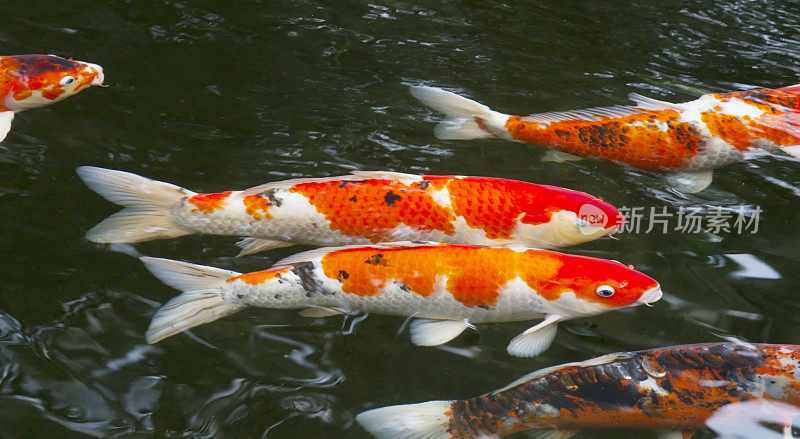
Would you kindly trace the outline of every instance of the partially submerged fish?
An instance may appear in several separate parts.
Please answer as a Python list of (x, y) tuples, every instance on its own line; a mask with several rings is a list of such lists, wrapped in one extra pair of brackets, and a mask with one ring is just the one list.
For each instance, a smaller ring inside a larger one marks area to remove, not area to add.
[[(719, 409), (705, 421), (706, 426), (715, 433), (719, 439), (793, 439), (792, 428), (800, 428), (800, 407), (772, 400), (754, 399), (726, 405)], [(776, 431), (775, 427), (780, 428), (781, 432)]]
[(637, 104), (633, 106), (618, 106), (516, 116), (499, 113), (486, 106), (442, 89), (423, 86), (411, 86), (411, 93), (429, 107), (446, 115), (434, 132), (439, 139), (468, 139), (493, 137), (539, 145), (549, 149), (544, 160), (557, 161), (579, 160), (583, 157), (593, 157), (619, 165), (627, 165), (646, 170), (669, 172), (666, 177), (672, 185), (683, 192), (699, 192), (711, 184), (713, 168), (745, 160), (746, 153), (759, 152), (775, 153), (781, 151), (800, 158), (800, 85), (776, 89), (760, 89), (726, 93), (706, 94), (693, 101), (676, 104), (660, 101), (632, 93), (628, 97)]
[(88, 186), (109, 200), (126, 207), (89, 230), (87, 239), (97, 242), (137, 242), (199, 233), (247, 236), (252, 237), (239, 242), (243, 254), (298, 244), (326, 246), (414, 240), (480, 245), (515, 245), (544, 248), (562, 247), (590, 241), (616, 231), (625, 218), (614, 206), (588, 194), (561, 188), (498, 178), (449, 176), (420, 176), (400, 173), (355, 171), (350, 175), (335, 177), (299, 179), (270, 183), (245, 190), (208, 194), (198, 194), (171, 184), (156, 181), (125, 172), (92, 167), (81, 167), (76, 171)]
[(508, 347), (509, 354), (520, 356), (534, 356), (546, 349), (554, 338), (558, 321), (599, 314), (619, 308), (653, 303), (662, 296), (658, 282), (616, 261), (523, 248), (466, 246), (419, 242), (318, 249), (297, 254), (278, 262), (271, 269), (245, 274), (165, 259), (141, 258), (147, 268), (163, 282), (185, 292), (170, 301), (156, 313), (147, 332), (147, 342), (153, 343), (195, 326), (210, 322), (248, 307), (303, 309), (303, 316), (318, 317), (359, 311), (415, 317), (409, 326), (413, 343), (432, 347), (447, 342), (475, 323), (518, 321), (540, 318), (544, 320), (513, 339)]
[(90, 86), (103, 84), (104, 76), (103, 69), (99, 65), (66, 59), (52, 55), (18, 55), (14, 56), (0, 56), (0, 142), (4, 139), (9, 131), (16, 112), (44, 106), (54, 103), (76, 94)]
[(582, 362), (566, 364), (536, 371), (496, 391), (466, 400), (438, 401), (385, 407), (363, 412), (355, 418), (364, 428), (380, 439), (444, 439), (493, 438), (527, 430), (538, 438), (568, 438), (582, 428), (621, 428), (658, 429), (671, 432), (663, 437), (689, 437), (693, 430), (702, 429), (706, 420), (720, 408), (728, 404), (754, 399), (776, 400), (796, 406), (800, 405), (800, 346), (722, 342), (669, 347), (607, 355)]

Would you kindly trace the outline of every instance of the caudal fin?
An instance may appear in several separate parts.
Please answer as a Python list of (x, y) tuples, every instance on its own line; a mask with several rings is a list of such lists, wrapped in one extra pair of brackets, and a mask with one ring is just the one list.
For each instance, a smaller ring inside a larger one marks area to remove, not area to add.
[(452, 401), (431, 401), (423, 403), (391, 406), (365, 411), (356, 416), (356, 421), (366, 430), (378, 439), (449, 439), (453, 437), (448, 430), (450, 419), (446, 412), (450, 410)]
[(151, 273), (166, 284), (184, 292), (171, 300), (156, 312), (146, 333), (147, 342), (152, 344), (193, 327), (211, 322), (236, 312), (243, 306), (239, 303), (224, 300), (220, 288), (226, 284), (227, 280), (240, 274), (232, 271), (166, 259), (147, 257), (139, 258)]
[(147, 241), (162, 238), (177, 237), (193, 233), (177, 226), (170, 215), (170, 210), (173, 205), (184, 197), (191, 197), (196, 193), (171, 184), (157, 181), (126, 172), (87, 166), (81, 166), (75, 171), (88, 187), (110, 201), (126, 208), (110, 216), (87, 232), (86, 238), (94, 242), (111, 243), (129, 243)]
[(508, 115), (497, 112), (484, 105), (477, 102), (439, 88), (423, 86), (411, 86), (410, 90), (411, 94), (433, 110), (443, 113), (447, 117), (436, 126), (434, 133), (438, 139), (465, 140), (469, 139), (499, 137), (497, 133), (504, 132)]

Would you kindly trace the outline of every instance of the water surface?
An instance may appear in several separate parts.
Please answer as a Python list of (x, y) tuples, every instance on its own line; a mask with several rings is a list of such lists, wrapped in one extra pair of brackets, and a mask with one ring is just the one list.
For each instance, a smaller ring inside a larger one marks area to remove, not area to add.
[[(535, 369), (613, 352), (734, 337), (755, 342), (798, 343), (799, 162), (769, 155), (718, 170), (712, 188), (693, 196), (666, 191), (658, 175), (595, 162), (541, 163), (541, 148), (500, 141), (441, 142), (431, 135), (437, 116), (413, 100), (403, 84), (427, 84), (450, 88), (507, 113), (522, 114), (626, 103), (630, 91), (678, 103), (708, 91), (784, 86), (800, 82), (800, 11), (794, 1), (593, 2), (391, 1), (125, 1), (31, 0), (3, 3), (0, 43), (5, 54), (50, 53), (103, 64), (110, 88), (93, 88), (57, 105), (19, 114), (0, 154), (0, 438), (149, 436), (172, 437), (368, 438), (352, 419), (360, 411), (384, 405), (474, 396), (502, 386)], [(303, 248), (295, 246), (236, 260), (235, 238), (193, 236), (129, 246), (97, 245), (82, 238), (87, 229), (117, 209), (86, 188), (73, 172), (81, 164), (130, 171), (199, 191), (235, 189), (292, 177), (340, 175), (354, 169), (502, 177), (570, 187), (599, 195), (618, 206), (666, 209), (761, 207), (758, 232), (681, 233), (673, 217), (668, 232), (630, 233), (572, 248), (575, 253), (618, 259), (660, 280), (667, 296), (656, 306), (566, 322), (551, 349), (533, 360), (507, 357), (505, 344), (530, 324), (487, 325), (466, 333), (442, 349), (413, 347), (398, 317), (303, 319), (291, 311), (250, 310), (153, 346), (145, 345), (143, 334), (156, 308), (177, 293), (151, 276), (132, 256), (139, 254), (186, 260), (241, 271), (259, 269)], [(652, 432), (582, 431), (580, 438), (648, 438)]]

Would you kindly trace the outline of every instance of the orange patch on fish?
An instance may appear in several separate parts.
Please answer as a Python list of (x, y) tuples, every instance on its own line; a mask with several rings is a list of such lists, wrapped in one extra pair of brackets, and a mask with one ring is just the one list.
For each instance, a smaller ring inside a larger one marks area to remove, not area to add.
[[(554, 213), (564, 210), (579, 212), (580, 207), (596, 199), (586, 194), (555, 187), (504, 179), (483, 177), (467, 177), (457, 178), (453, 177), (423, 176), (434, 187), (447, 188), (455, 215), (463, 217), (470, 227), (483, 229), (489, 239), (510, 239), (515, 231), (518, 221), (525, 224), (536, 225), (550, 222)], [(618, 219), (614, 208), (608, 205), (608, 224), (613, 225)]]
[(793, 86), (775, 89), (758, 89), (725, 93), (713, 94), (715, 98), (723, 102), (729, 102), (733, 99), (739, 99), (748, 104), (756, 107), (770, 114), (780, 114), (800, 110), (800, 87)]
[(222, 209), (225, 204), (227, 199), (232, 192), (230, 190), (222, 193), (202, 194), (198, 194), (186, 200), (197, 208), (195, 209), (207, 214), (212, 213), (216, 210)]
[(781, 115), (769, 115), (763, 116), (756, 121), (752, 123), (753, 130), (757, 132), (757, 137), (765, 138), (780, 146), (795, 145), (800, 144), (800, 114), (796, 113), (788, 113)]
[(659, 170), (679, 168), (698, 153), (702, 147), (702, 139), (700, 133), (691, 124), (678, 121), (679, 113), (674, 110), (654, 110), (615, 118), (601, 117), (596, 120), (584, 120), (580, 119), (557, 121), (546, 125), (524, 119), (518, 116), (510, 116), (505, 125), (512, 137), (523, 142), (540, 144), (572, 154), (595, 157), (617, 163), (625, 163), (642, 169)]
[(729, 102), (734, 99), (738, 99), (745, 103), (761, 109), (765, 114), (753, 120), (748, 120), (747, 125), (750, 129), (752, 139), (767, 139), (780, 146), (800, 144), (800, 87), (794, 86), (776, 89), (759, 89), (719, 94), (714, 94), (715, 98), (723, 102)]
[(438, 204), (424, 185), (419, 183), (405, 184), (394, 180), (370, 179), (361, 181), (345, 181), (313, 182), (297, 184), (291, 187), (290, 191), (304, 196), (330, 223), (331, 228), (349, 236), (364, 236), (373, 242), (377, 242), (392, 238), (391, 231), (401, 225), (405, 225), (417, 230), (426, 231), (438, 230), (450, 235), (456, 232), (451, 223), (455, 218), (450, 210)]
[(329, 252), (321, 260), (323, 271), (327, 277), (341, 281), (343, 292), (365, 296), (375, 295), (392, 282), (398, 283), (402, 289), (426, 297), (435, 292), (437, 282), (447, 278), (445, 287), (455, 300), (468, 307), (495, 306), (502, 287), (515, 277), (520, 277), (549, 301), (559, 297), (564, 287), (547, 281), (557, 274), (563, 263), (557, 253), (537, 250), (518, 252), (512, 249), (447, 245), (409, 248), (389, 248), (385, 249), (367, 248), (346, 249)]
[(240, 280), (246, 284), (253, 285), (258, 285), (269, 281), (290, 270), (290, 268), (282, 268), (280, 269), (269, 269), (255, 272), (245, 273), (231, 278), (225, 281), (229, 283)]
[(45, 89), (41, 89), (41, 93), (43, 97), (47, 99), (54, 100), (58, 98), (60, 96), (65, 93), (65, 90), (58, 88), (53, 87), (55, 88)]
[[(463, 217), (470, 227), (483, 229), (489, 239), (509, 239), (514, 231), (517, 221), (524, 213), (516, 202), (517, 193), (511, 188), (496, 187), (504, 185), (500, 179), (483, 179), (482, 184), (475, 184), (476, 177), (471, 180), (447, 177), (424, 176), (425, 180), (439, 190), (446, 187), (450, 197), (453, 210), (456, 215)], [(487, 206), (491, 206), (490, 210)]]
[(243, 198), (243, 203), (246, 208), (246, 213), (254, 218), (255, 220), (268, 219), (272, 217), (268, 210), (271, 205), (270, 200), (259, 195), (251, 195)]
[(22, 88), (24, 89), (19, 89), (14, 91), (12, 97), (16, 100), (23, 100), (28, 98), (32, 96), (33, 92), (31, 90)]
[(705, 112), (701, 114), (701, 119), (709, 130), (711, 134), (723, 140), (741, 151), (746, 150), (752, 145), (753, 136), (750, 128), (738, 117), (714, 112)]

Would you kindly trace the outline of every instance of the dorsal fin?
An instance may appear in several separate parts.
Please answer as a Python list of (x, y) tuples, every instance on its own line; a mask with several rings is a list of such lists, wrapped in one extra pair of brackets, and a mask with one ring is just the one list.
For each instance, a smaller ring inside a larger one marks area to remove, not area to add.
[(384, 249), (412, 247), (435, 246), (442, 245), (441, 243), (425, 241), (401, 241), (375, 244), (362, 244), (334, 247), (324, 247), (295, 254), (282, 259), (276, 262), (270, 269), (283, 267), (301, 262), (307, 262), (311, 260), (316, 259), (330, 252), (341, 250), (361, 248), (365, 249), (369, 248), (377, 251)]
[(641, 113), (643, 108), (631, 106), (619, 106), (588, 108), (584, 109), (559, 112), (552, 112), (533, 114), (520, 118), (525, 121), (547, 124), (557, 122), (571, 120), (585, 120), (590, 121), (599, 120), (603, 118), (611, 118), (622, 117)]
[(627, 352), (619, 352), (601, 356), (580, 362), (572, 362), (540, 369), (530, 373), (518, 379), (504, 387), (493, 392), (492, 393), (502, 392), (503, 391), (517, 386), (528, 381), (535, 379), (568, 367), (577, 366), (581, 367), (594, 366), (603, 364), (607, 364), (622, 358), (628, 358), (631, 354)]
[(322, 183), (334, 181), (356, 181), (368, 179), (384, 179), (421, 181), (422, 177), (413, 174), (409, 174), (387, 171), (364, 171), (356, 170), (347, 175), (313, 178), (315, 177), (290, 179), (276, 182), (267, 183), (247, 189), (241, 192), (242, 196), (254, 195), (272, 189), (290, 187), (298, 184), (309, 183)]
[(644, 96), (637, 93), (628, 93), (628, 98), (636, 103), (637, 108), (652, 110), (677, 109), (680, 108), (675, 104), (668, 102), (655, 99)]
[(677, 105), (669, 102), (661, 101), (640, 95), (636, 93), (631, 93), (627, 96), (637, 104), (633, 106), (623, 105), (618, 105), (606, 107), (596, 107), (558, 112), (550, 112), (533, 114), (520, 118), (525, 121), (547, 124), (557, 122), (571, 120), (580, 120), (593, 121), (605, 118), (612, 118), (623, 117), (641, 113), (644, 111), (648, 111), (672, 109), (680, 109)]
[(357, 170), (351, 171), (351, 175), (357, 177), (360, 179), (379, 179), (402, 180), (406, 180), (419, 181), (423, 178), (417, 175), (390, 171), (370, 171)]

